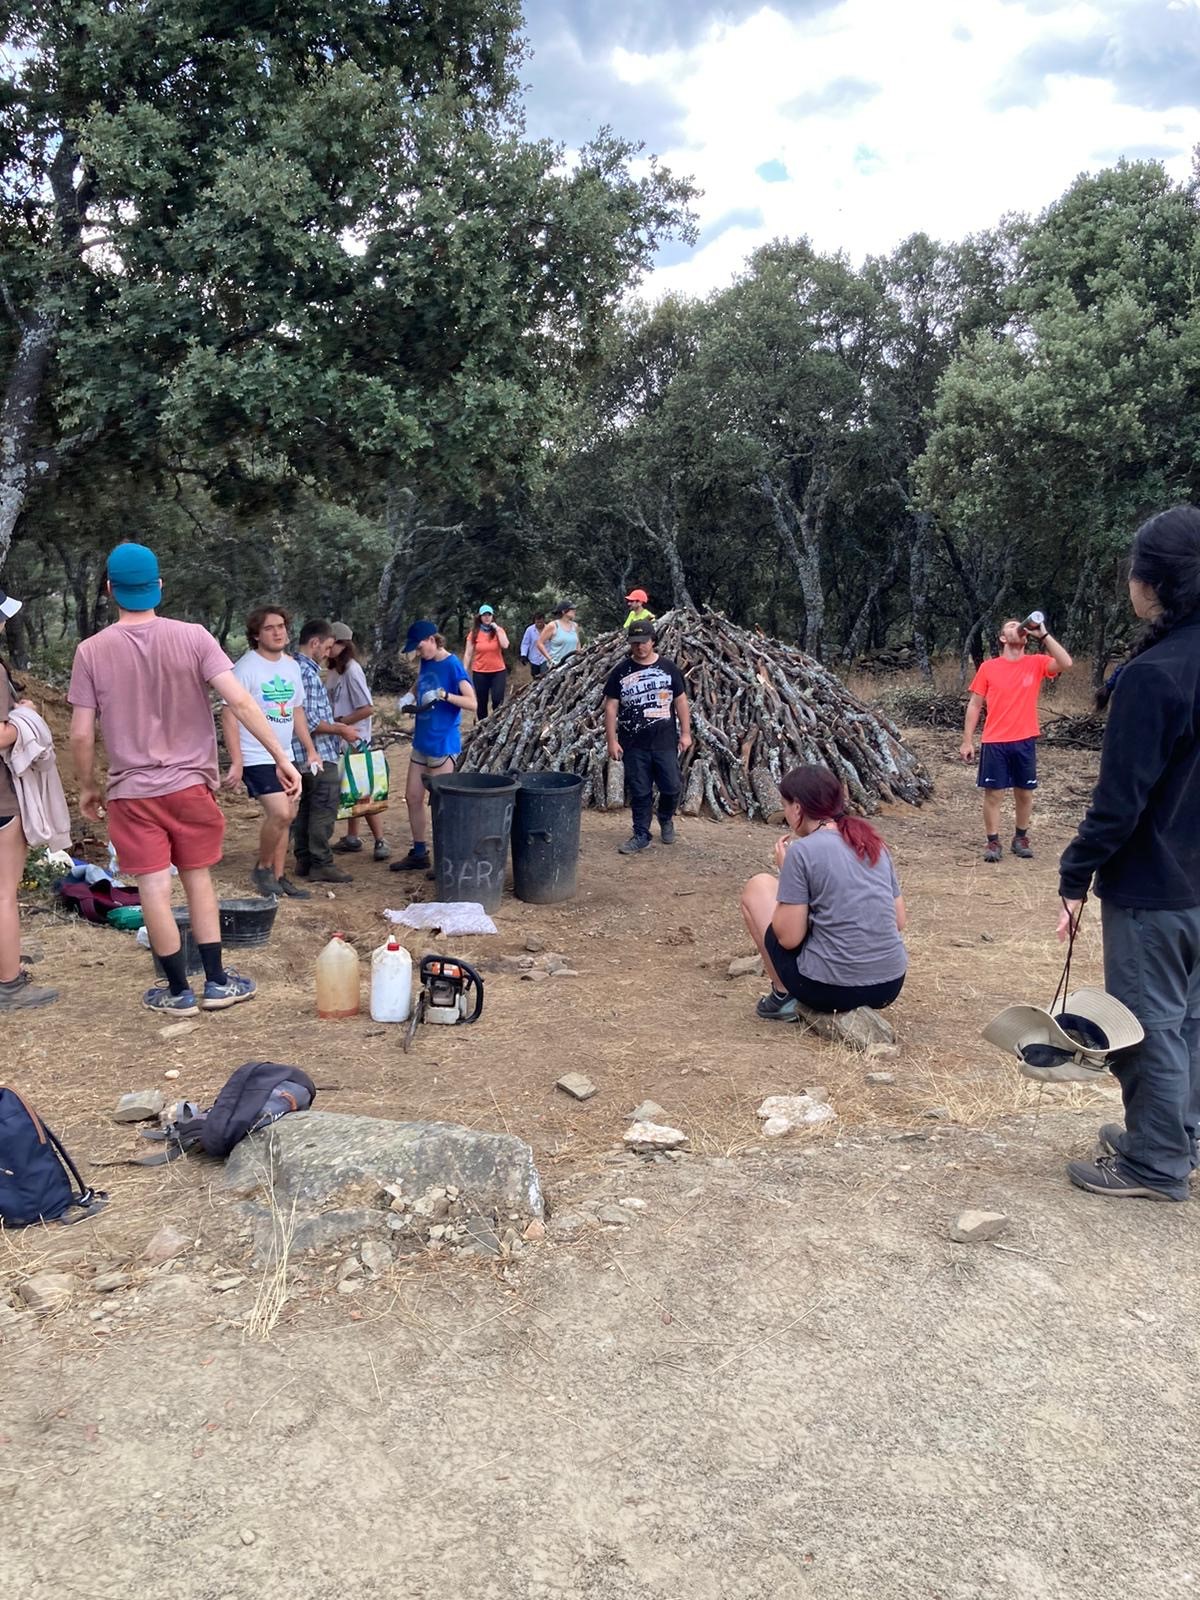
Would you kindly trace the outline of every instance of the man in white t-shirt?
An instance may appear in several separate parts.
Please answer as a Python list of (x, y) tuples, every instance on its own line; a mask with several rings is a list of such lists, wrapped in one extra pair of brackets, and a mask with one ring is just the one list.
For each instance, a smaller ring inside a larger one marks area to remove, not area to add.
[[(261, 606), (248, 615), (245, 626), (250, 649), (234, 664), (233, 674), (254, 699), (284, 749), (290, 749), (294, 735), (312, 771), (321, 764), (310, 735), (303, 706), (303, 682), (298, 664), (287, 654), (289, 617), (280, 607)], [(307, 899), (311, 895), (284, 875), (289, 831), (299, 800), (284, 793), (273, 758), (254, 736), (238, 723), (230, 707), (222, 708), (222, 728), (230, 762), (222, 787), (233, 788), (243, 782), (248, 794), (259, 801), (263, 812), (257, 863), (251, 875), (256, 891), (264, 897), (286, 896)]]

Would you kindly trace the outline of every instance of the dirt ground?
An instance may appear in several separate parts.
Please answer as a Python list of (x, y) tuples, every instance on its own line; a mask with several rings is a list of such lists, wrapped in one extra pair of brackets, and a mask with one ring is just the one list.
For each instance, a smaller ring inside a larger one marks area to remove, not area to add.
[[(533, 1145), (553, 1212), (549, 1240), (489, 1269), (425, 1259), (342, 1297), (330, 1262), (297, 1263), (270, 1338), (253, 1337), (264, 1290), (201, 1164), (96, 1170), (113, 1199), (98, 1223), (0, 1239), (0, 1297), (41, 1267), (73, 1271), (80, 1289), (70, 1309), (37, 1325), (28, 1313), (1, 1322), (0, 1563), (23, 1596), (124, 1596), (140, 1586), (196, 1600), (258, 1596), (538, 1597), (932, 1596), (1192, 1593), (1197, 1476), (1183, 1430), (1197, 1380), (1195, 1225), (1191, 1207), (1114, 1206), (1070, 1190), (1061, 1167), (1119, 1107), (1108, 1092), (1037, 1091), (978, 1040), (981, 1024), (1014, 998), (1048, 1002), (1058, 975), (1054, 863), (1091, 791), (1096, 757), (1045, 750), (1033, 862), (982, 863), (976, 792), (952, 734), (914, 734), (939, 784), (934, 804), (881, 818), (910, 906), (911, 977), (892, 1015), (900, 1040), (892, 1087), (867, 1087), (862, 1059), (752, 1014), (762, 980), (727, 978), (727, 963), (750, 948), (736, 912), (740, 881), (769, 862), (774, 831), (761, 825), (683, 821), (678, 844), (629, 861), (615, 854), (628, 816), (584, 814), (579, 898), (556, 909), (503, 901), (497, 937), (453, 944), (488, 973), (485, 1015), (476, 1028), (423, 1030), (408, 1057), (392, 1028), (315, 1019), (311, 967), (329, 932), (342, 927), (365, 955), (384, 935), (383, 908), (433, 891), (358, 856), (345, 891), (281, 908), (272, 944), (244, 962), (260, 995), (172, 1044), (138, 1003), (151, 963), (129, 936), (35, 915), (26, 930), (63, 1003), (7, 1025), (6, 1072), (86, 1163), (131, 1154), (138, 1142), (108, 1119), (120, 1092), (150, 1086), (204, 1101), (244, 1059), (295, 1061), (331, 1089), (317, 1106), (389, 1117), (446, 1119), (520, 1134)], [(763, 1149), (754, 1111), (762, 1096), (825, 1085), (838, 1121)], [(617, 1151), (630, 1109), (649, 1096), (690, 1136), (690, 1155), (650, 1167)], [(257, 808), (233, 799), (222, 889), (245, 894)], [(1010, 1230), (992, 1245), (949, 1245), (947, 1222), (966, 1205), (1006, 1211)], [(534, 984), (503, 968), (536, 937), (580, 973)], [(163, 1221), (194, 1241), (173, 1270), (151, 1276), (138, 1255)], [(106, 1319), (88, 1276), (125, 1262), (135, 1283)], [(553, 1085), (568, 1068), (586, 1070), (601, 1092), (580, 1106)], [(1086, 925), (1077, 978), (1099, 978), (1097, 929)], [(596, 1222), (598, 1208), (638, 1198), (626, 1226)], [(402, 849), (408, 833), (393, 810), (388, 835)], [(229, 1271), (246, 1278), (226, 1294), (211, 1285)]]

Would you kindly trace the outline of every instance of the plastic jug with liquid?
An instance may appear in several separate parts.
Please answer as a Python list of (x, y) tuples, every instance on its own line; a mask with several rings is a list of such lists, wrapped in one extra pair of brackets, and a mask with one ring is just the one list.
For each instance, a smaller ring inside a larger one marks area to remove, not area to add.
[(370, 996), (370, 1015), (374, 1021), (386, 1023), (404, 1022), (409, 1017), (412, 1004), (412, 959), (408, 950), (394, 937), (373, 951), (372, 958)]
[(317, 959), (315, 980), (317, 1016), (324, 1019), (342, 1019), (358, 1015), (360, 1010), (360, 958), (341, 933), (335, 933)]

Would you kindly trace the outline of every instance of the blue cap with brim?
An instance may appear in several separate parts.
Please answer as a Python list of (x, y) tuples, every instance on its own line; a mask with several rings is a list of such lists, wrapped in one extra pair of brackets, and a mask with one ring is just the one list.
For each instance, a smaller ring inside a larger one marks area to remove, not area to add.
[(407, 634), (404, 649), (405, 653), (412, 653), (422, 641), (434, 637), (438, 631), (437, 626), (434, 622), (427, 620), (417, 620), (410, 625)]
[(113, 595), (119, 606), (130, 611), (150, 610), (157, 607), (161, 598), (161, 582), (157, 557), (148, 547), (135, 543), (123, 543), (114, 548), (108, 557), (107, 574)]
[(478, 609), (480, 615), (494, 615), (494, 608), (489, 604), (483, 604)]

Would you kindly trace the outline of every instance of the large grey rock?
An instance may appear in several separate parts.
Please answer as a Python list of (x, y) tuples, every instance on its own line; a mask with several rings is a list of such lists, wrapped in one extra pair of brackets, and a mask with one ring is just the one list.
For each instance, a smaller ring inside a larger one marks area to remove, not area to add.
[(799, 1017), (813, 1030), (825, 1038), (849, 1048), (869, 1053), (872, 1047), (881, 1044), (895, 1044), (895, 1033), (890, 1023), (878, 1012), (864, 1006), (845, 1013), (825, 1014), (815, 1012), (802, 1005), (798, 1005)]
[(161, 1090), (154, 1088), (125, 1094), (120, 1097), (113, 1112), (113, 1120), (120, 1124), (140, 1122), (157, 1118), (164, 1108), (165, 1098)]
[(65, 1308), (70, 1303), (78, 1281), (69, 1273), (41, 1272), (26, 1279), (18, 1287), (18, 1294), (28, 1307), (39, 1316), (49, 1316)]

